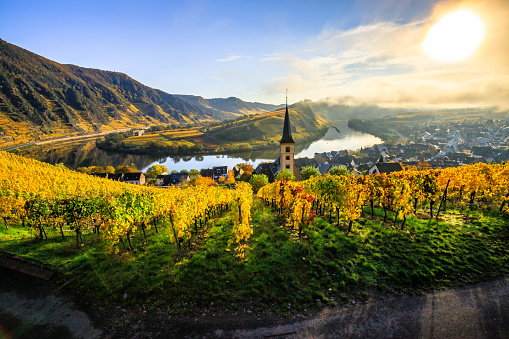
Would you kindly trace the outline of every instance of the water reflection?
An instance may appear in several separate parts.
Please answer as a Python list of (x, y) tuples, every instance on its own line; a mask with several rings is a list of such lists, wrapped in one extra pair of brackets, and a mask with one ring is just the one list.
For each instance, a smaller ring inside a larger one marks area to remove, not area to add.
[[(153, 164), (161, 164), (166, 166), (170, 171), (186, 169), (186, 170), (208, 168), (216, 166), (226, 166), (230, 168), (239, 163), (247, 162), (256, 166), (261, 162), (275, 160), (279, 155), (279, 147), (269, 150), (244, 152), (232, 154), (215, 155), (181, 156), (165, 157), (146, 155), (132, 155), (120, 153), (111, 153), (100, 150), (95, 147), (95, 141), (79, 144), (63, 145), (50, 147), (46, 146), (33, 147), (29, 151), (24, 151), (22, 155), (52, 164), (61, 163), (70, 168), (74, 169), (84, 166), (114, 166), (135, 164), (141, 170), (145, 170)], [(348, 129), (346, 121), (331, 123), (336, 128), (330, 128), (323, 138), (316, 141), (304, 144), (295, 144), (296, 157), (313, 157), (315, 153), (344, 150), (342, 149), (356, 150), (362, 147), (369, 147), (382, 141), (378, 137)]]

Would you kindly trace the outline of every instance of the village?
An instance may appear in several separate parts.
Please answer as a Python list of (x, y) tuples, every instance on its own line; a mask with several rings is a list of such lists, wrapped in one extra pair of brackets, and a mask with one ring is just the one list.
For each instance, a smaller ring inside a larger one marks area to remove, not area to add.
[[(428, 168), (439, 169), (477, 163), (501, 163), (509, 160), (509, 126), (507, 122), (488, 120), (458, 123), (454, 122), (437, 125), (431, 124), (412, 128), (404, 131), (412, 135), (409, 139), (402, 139), (400, 143), (392, 145), (384, 143), (361, 149), (357, 151), (341, 150), (319, 153), (315, 153), (313, 158), (306, 157), (293, 159), (292, 171), (298, 181), (300, 178), (300, 171), (306, 167), (315, 167), (322, 175), (329, 172), (332, 167), (345, 167), (352, 174), (356, 175), (389, 173), (424, 164)], [(208, 177), (218, 183), (225, 182), (231, 174), (237, 179), (243, 174), (242, 164), (238, 164), (229, 170), (227, 166), (218, 166), (206, 169), (165, 173), (158, 175), (155, 180), (149, 181), (146, 174), (141, 172), (111, 174), (107, 173), (92, 173), (93, 175), (137, 185), (144, 185), (148, 183), (161, 187), (165, 187), (177, 185), (181, 186), (199, 176)], [(253, 174), (262, 174), (266, 176), (269, 182), (273, 182), (277, 174), (281, 171), (281, 155), (273, 162), (267, 162), (261, 163), (253, 170)], [(287, 149), (282, 150), (282, 156), (289, 159), (294, 157), (293, 153), (284, 154)], [(293, 147), (290, 131), (289, 140), (283, 140), (289, 136), (283, 137), (282, 141), (287, 141)], [(290, 128), (284, 126), (284, 131)]]

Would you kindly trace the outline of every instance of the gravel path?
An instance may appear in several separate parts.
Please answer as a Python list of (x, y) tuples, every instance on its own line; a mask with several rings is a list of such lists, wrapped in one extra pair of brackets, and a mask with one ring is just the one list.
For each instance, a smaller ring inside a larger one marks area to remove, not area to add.
[(185, 318), (173, 317), (163, 312), (143, 312), (130, 309), (126, 310), (118, 306), (87, 305), (72, 297), (60, 292), (56, 284), (31, 277), (0, 267), (0, 338), (169, 338), (463, 338), (509, 338), (509, 276), (497, 280), (456, 289), (437, 291), (420, 296), (405, 296), (373, 300), (367, 302), (353, 301), (348, 305), (322, 311), (312, 316), (299, 315), (291, 319), (283, 319), (276, 316), (267, 317), (250, 314), (221, 314)]

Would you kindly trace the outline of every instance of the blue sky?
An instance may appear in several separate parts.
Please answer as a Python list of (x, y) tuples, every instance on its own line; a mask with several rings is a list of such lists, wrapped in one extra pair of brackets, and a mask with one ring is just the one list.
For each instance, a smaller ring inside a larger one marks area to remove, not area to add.
[[(489, 70), (479, 62), (481, 55), (458, 64), (441, 64), (424, 56), (418, 47), (427, 29), (443, 8), (461, 5), (466, 1), (383, 0), (337, 1), (125, 1), (46, 1), (0, 0), (0, 38), (6, 41), (58, 62), (125, 73), (146, 85), (171, 93), (200, 95), (206, 98), (235, 96), (247, 101), (284, 103), (285, 88), (289, 89), (291, 102), (307, 99), (318, 100), (327, 97), (334, 101), (404, 107), (450, 107), (504, 105), (504, 89), (508, 83), (505, 70)], [(482, 87), (503, 92), (498, 96), (486, 98), (486, 93), (474, 95), (472, 100), (471, 86), (480, 87), (479, 83), (464, 84), (466, 77), (470, 82), (483, 77)], [(485, 18), (507, 8), (502, 0), (483, 1), (492, 5), (479, 7)], [(497, 51), (498, 58), (490, 61), (499, 66), (507, 56), (504, 51)], [(492, 44), (506, 36), (500, 32)]]

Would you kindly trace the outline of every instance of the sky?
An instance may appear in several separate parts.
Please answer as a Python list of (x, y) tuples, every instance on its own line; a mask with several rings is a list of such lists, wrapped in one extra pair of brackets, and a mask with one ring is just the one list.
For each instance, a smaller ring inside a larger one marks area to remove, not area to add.
[[(284, 103), (287, 87), (290, 103), (308, 99), (355, 105), (365, 104), (408, 109), (425, 109), (479, 107), (509, 108), (509, 0), (436, 1), (432, 0), (392, 0), (248, 1), (196, 0), (186, 1), (124, 0), (120, 1), (96, 0), (79, 1), (75, 0), (58, 1), (0, 0), (0, 38), (6, 41), (57, 62), (124, 73), (146, 85), (173, 94), (188, 94), (211, 98), (235, 96), (244, 100), (277, 104)], [(457, 61), (440, 61), (424, 50), (423, 43), (430, 28), (447, 14), (465, 8), (476, 14), (484, 25), (484, 37), (478, 48), (467, 58)]]

